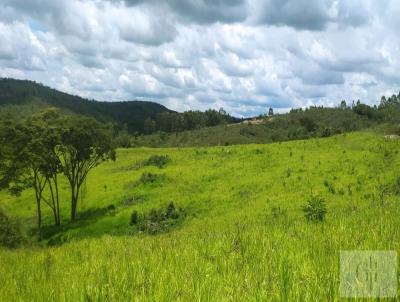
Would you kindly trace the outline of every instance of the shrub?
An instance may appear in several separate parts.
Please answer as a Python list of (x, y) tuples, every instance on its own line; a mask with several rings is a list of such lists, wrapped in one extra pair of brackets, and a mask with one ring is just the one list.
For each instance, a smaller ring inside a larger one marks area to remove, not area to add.
[(15, 248), (19, 246), (23, 242), (23, 238), (21, 234), (19, 226), (14, 222), (4, 213), (0, 210), (0, 246), (2, 246), (8, 248)]
[(139, 214), (136, 210), (132, 212), (130, 220), (130, 225), (133, 226), (131, 225), (136, 225), (139, 221)]
[(174, 204), (171, 202), (168, 206), (167, 208), (166, 215), (167, 218), (175, 219), (179, 218), (179, 214), (176, 210)]
[(143, 163), (145, 167), (146, 166), (155, 166), (159, 168), (163, 168), (169, 161), (170, 163), (170, 157), (167, 155), (156, 155), (152, 156)]
[(321, 136), (324, 137), (328, 137), (332, 136), (333, 132), (333, 130), (332, 129), (328, 127), (324, 127), (321, 132)]
[(144, 172), (141, 176), (140, 180), (139, 181), (144, 184), (150, 183), (154, 183), (157, 179), (158, 176), (155, 174), (147, 172)]
[(303, 207), (303, 211), (306, 219), (309, 221), (318, 222), (322, 222), (324, 219), (327, 212), (326, 204), (324, 199), (320, 197), (316, 196), (312, 196), (307, 202), (307, 204)]
[(110, 204), (107, 208), (108, 211), (115, 211), (116, 210), (116, 206), (112, 204)]
[(146, 214), (140, 215), (137, 211), (133, 211), (130, 218), (130, 225), (136, 227), (138, 231), (143, 232), (150, 234), (156, 234), (168, 231), (170, 228), (180, 222), (185, 216), (185, 212), (181, 209), (177, 210), (172, 202), (164, 209), (152, 209)]

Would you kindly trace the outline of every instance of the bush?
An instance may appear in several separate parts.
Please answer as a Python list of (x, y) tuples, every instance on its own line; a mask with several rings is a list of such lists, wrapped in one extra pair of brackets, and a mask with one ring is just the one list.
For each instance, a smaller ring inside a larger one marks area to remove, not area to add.
[(2, 246), (8, 248), (15, 248), (19, 246), (20, 246), (23, 241), (23, 238), (21, 234), (19, 226), (8, 217), (0, 210), (0, 246)]
[(324, 127), (322, 131), (321, 132), (321, 136), (324, 137), (328, 137), (332, 136), (333, 132), (333, 130), (332, 129), (328, 127)]
[(132, 212), (130, 222), (131, 227), (132, 225), (136, 225), (139, 221), (139, 214), (136, 210)]
[(145, 167), (146, 166), (155, 166), (159, 168), (162, 168), (170, 161), (170, 157), (167, 155), (155, 155), (153, 156), (152, 156), (143, 163)]
[(303, 210), (305, 217), (308, 221), (317, 222), (322, 222), (324, 219), (327, 212), (326, 204), (324, 199), (320, 197), (316, 196), (312, 196), (307, 202), (307, 206), (306, 204), (303, 208)]
[(150, 183), (154, 183), (157, 179), (158, 176), (155, 174), (147, 172), (144, 172), (141, 176), (140, 180), (139, 181), (144, 184)]
[(181, 209), (177, 210), (172, 202), (164, 209), (153, 209), (146, 214), (140, 215), (136, 210), (132, 212), (130, 219), (130, 225), (136, 227), (139, 232), (145, 232), (149, 234), (156, 234), (168, 231), (171, 227), (175, 225), (183, 219), (185, 215), (184, 211)]

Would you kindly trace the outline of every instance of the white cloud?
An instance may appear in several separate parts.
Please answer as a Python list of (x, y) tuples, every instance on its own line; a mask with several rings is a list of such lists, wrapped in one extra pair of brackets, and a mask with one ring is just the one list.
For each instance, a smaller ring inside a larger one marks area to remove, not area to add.
[(398, 35), (400, 4), (395, 0), (374, 1), (370, 0), (325, 0), (317, 1), (287, 0), (217, 0), (186, 1), (136, 0), (117, 1), (95, 0), (0, 0), (0, 76), (32, 79), (62, 90), (86, 97), (112, 101), (120, 100), (145, 99), (159, 102), (176, 110), (201, 109), (225, 107), (229, 112), (240, 115), (259, 114), (271, 106), (281, 110), (314, 104), (334, 105), (344, 98), (349, 100), (360, 98), (371, 104), (379, 101), (381, 94), (395, 93), (400, 82), (400, 39)]

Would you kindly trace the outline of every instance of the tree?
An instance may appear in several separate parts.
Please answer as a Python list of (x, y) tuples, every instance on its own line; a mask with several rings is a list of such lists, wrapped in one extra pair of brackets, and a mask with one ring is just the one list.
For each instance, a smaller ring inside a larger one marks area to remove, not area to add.
[(312, 118), (308, 117), (303, 117), (299, 119), (300, 124), (309, 132), (312, 132), (316, 130), (318, 126)]
[[(54, 135), (55, 128), (49, 128), (44, 121), (45, 116), (54, 116), (54, 111), (47, 110), (22, 123), (15, 124), (9, 123), (1, 128), (0, 140), (3, 147), (0, 166), (1, 176), (0, 186), (7, 189), (14, 195), (18, 195), (24, 190), (28, 188), (33, 188), (35, 193), (38, 229), (40, 230), (42, 222), (42, 217), (41, 202), (44, 201), (50, 206), (54, 213), (55, 224), (59, 226), (60, 222), (57, 181), (53, 181), (59, 170), (54, 171), (56, 162), (53, 151), (58, 143)], [(43, 195), (46, 185), (52, 187), (55, 183), (57, 190), (56, 195), (52, 194), (50, 201), (45, 200)]]
[(379, 107), (382, 108), (386, 106), (387, 104), (387, 100), (385, 96), (383, 96), (382, 95), (381, 100)]
[(61, 117), (58, 110), (54, 108), (44, 110), (28, 120), (28, 128), (34, 130), (30, 135), (32, 144), (35, 145), (31, 152), (36, 155), (37, 159), (40, 163), (39, 170), (40, 175), (46, 179), (44, 185), (47, 185), (49, 189), (49, 200), (42, 197), (44, 201), (51, 209), (53, 213), (55, 225), (59, 226), (61, 224), (59, 187), (58, 183), (59, 175), (62, 171), (61, 161), (57, 155), (58, 148), (61, 143), (61, 136), (62, 130), (60, 127), (60, 123)]
[(42, 221), (41, 206), (42, 195), (45, 185), (44, 177), (41, 175), (40, 170), (41, 160), (37, 157), (35, 152), (32, 152), (34, 147), (31, 143), (28, 129), (22, 125), (9, 122), (6, 122), (0, 128), (0, 143), (2, 147), (1, 149), (0, 166), (0, 188), (7, 189), (14, 195), (18, 195), (24, 190), (30, 187), (34, 188), (37, 208), (37, 217), (38, 229), (40, 229)]
[(62, 170), (69, 183), (71, 191), (71, 221), (76, 221), (78, 200), (80, 195), (82, 186), (91, 170), (102, 162), (110, 159), (115, 160), (115, 149), (112, 142), (111, 128), (106, 125), (101, 124), (93, 119), (76, 116), (70, 116), (64, 118), (61, 124), (62, 131), (61, 142), (56, 153), (60, 160), (62, 166)]
[(340, 109), (344, 110), (347, 109), (347, 105), (345, 100), (342, 100), (340, 105)]
[(268, 112), (268, 116), (273, 116), (274, 114), (273, 108), (271, 107), (270, 107)]
[(151, 118), (147, 118), (144, 122), (144, 131), (146, 134), (150, 134), (154, 132), (156, 129), (156, 125), (155, 121)]

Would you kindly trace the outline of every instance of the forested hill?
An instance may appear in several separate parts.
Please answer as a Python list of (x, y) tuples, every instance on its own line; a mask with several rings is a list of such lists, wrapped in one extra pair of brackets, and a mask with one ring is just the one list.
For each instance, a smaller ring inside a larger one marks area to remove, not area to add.
[(117, 123), (120, 127), (126, 127), (129, 132), (143, 132), (144, 128), (144, 123), (147, 118), (154, 118), (159, 114), (163, 112), (173, 112), (164, 106), (153, 102), (138, 101), (116, 102), (102, 102), (91, 100), (61, 92), (32, 81), (9, 79), (0, 79), (0, 113), (16, 116), (26, 116), (45, 107), (55, 107), (66, 113), (74, 113), (93, 117), (100, 121)]

